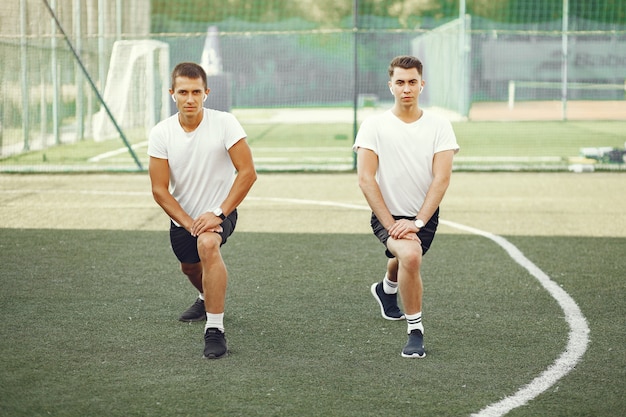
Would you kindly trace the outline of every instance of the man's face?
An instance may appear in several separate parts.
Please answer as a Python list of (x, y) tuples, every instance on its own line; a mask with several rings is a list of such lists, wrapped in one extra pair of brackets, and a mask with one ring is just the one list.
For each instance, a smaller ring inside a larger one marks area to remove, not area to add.
[(406, 69), (395, 66), (393, 75), (389, 82), (389, 86), (397, 102), (408, 105), (415, 104), (420, 94), (420, 90), (424, 83), (421, 76), (418, 72), (416, 68)]
[(178, 111), (184, 116), (190, 117), (199, 114), (203, 109), (203, 100), (209, 92), (208, 88), (205, 89), (203, 82), (201, 78), (194, 79), (185, 77), (176, 77), (174, 88), (169, 91), (175, 99)]

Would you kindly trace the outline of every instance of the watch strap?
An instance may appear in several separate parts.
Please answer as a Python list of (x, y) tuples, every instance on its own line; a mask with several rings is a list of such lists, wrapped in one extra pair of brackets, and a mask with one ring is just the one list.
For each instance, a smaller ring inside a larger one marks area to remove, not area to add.
[(218, 209), (213, 210), (213, 214), (220, 218), (222, 221), (226, 219), (226, 217), (223, 212), (221, 208), (221, 207), (216, 208)]

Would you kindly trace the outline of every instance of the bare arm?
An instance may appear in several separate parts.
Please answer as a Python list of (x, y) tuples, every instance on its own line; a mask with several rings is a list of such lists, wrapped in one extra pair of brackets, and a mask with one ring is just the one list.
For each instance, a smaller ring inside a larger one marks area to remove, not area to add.
[(358, 183), (360, 188), (363, 193), (368, 204), (385, 229), (389, 229), (395, 222), (395, 220), (384, 202), (380, 188), (376, 180), (376, 174), (378, 167), (378, 156), (372, 150), (364, 148), (357, 148), (357, 163)]
[(170, 177), (168, 160), (152, 157), (150, 157), (149, 166), (149, 174), (151, 182), (153, 198), (169, 217), (189, 231), (191, 231), (193, 220), (183, 209), (180, 205), (174, 198), (169, 191), (169, 181)]
[(233, 185), (227, 197), (221, 207), (224, 213), (230, 213), (239, 206), (249, 192), (257, 177), (251, 151), (246, 140), (242, 139), (229, 149), (229, 153), (232, 161), (237, 171), (237, 176)]
[[(221, 208), (224, 214), (227, 215), (234, 211), (245, 198), (257, 178), (251, 151), (246, 141), (243, 138), (234, 145), (228, 151), (234, 166), (237, 171), (237, 175), (233, 184), (225, 200), (221, 203)], [(194, 236), (207, 231), (211, 231), (218, 227), (221, 223), (221, 219), (210, 212), (203, 214), (193, 221), (190, 231)]]
[(426, 195), (425, 200), (417, 216), (417, 217), (427, 223), (441, 203), (450, 183), (453, 162), (454, 150), (447, 150), (435, 154), (433, 158), (433, 181), (430, 186)]

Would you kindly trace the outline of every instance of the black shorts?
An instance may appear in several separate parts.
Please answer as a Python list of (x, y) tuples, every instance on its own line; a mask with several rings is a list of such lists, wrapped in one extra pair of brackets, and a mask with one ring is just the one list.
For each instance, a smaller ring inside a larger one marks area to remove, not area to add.
[[(170, 231), (170, 238), (171, 246), (175, 255), (181, 263), (191, 263), (191, 264), (200, 262), (200, 259), (197, 248), (197, 237), (192, 236), (184, 227), (180, 227), (171, 222)], [(221, 246), (225, 244), (229, 236), (231, 236), (234, 231), (237, 221), (237, 210), (234, 210), (221, 224), (223, 231), (219, 233), (222, 238)]]
[[(417, 234), (421, 241), (422, 250), (422, 254), (426, 254), (430, 247), (434, 238), (438, 226), (439, 208), (437, 209), (431, 218)], [(375, 235), (385, 246), (387, 248), (387, 242), (389, 235), (386, 229), (382, 225), (376, 216), (372, 213), (370, 224)], [(395, 220), (404, 219), (415, 220), (415, 217), (401, 216), (394, 216)], [(385, 255), (389, 258), (394, 258), (395, 256), (386, 248)]]

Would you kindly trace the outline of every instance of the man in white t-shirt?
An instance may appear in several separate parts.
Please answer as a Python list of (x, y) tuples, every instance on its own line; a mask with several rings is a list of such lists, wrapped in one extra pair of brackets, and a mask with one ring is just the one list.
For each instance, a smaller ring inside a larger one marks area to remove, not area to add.
[[(357, 153), (357, 168), (359, 185), (372, 211), (371, 225), (374, 233), (385, 246), (388, 259), (386, 274), (382, 281), (371, 285), (371, 292), (381, 308), (381, 314), (386, 320), (407, 320), (408, 341), (401, 353), (402, 357), (423, 358), (425, 354), (423, 342), (424, 328), (422, 322), (422, 297), (423, 289), (420, 271), (423, 256), (430, 247), (438, 225), (439, 206), (450, 182), (454, 154), (459, 150), (455, 135), (449, 122), (419, 107), (419, 98), (426, 82), (422, 78), (422, 64), (417, 58), (410, 56), (401, 56), (393, 59), (389, 67), (389, 88), (395, 99), (393, 108), (382, 114), (371, 117), (363, 122), (356, 137), (354, 149)], [(400, 311), (397, 302), (397, 293), (401, 298), (405, 312)]]
[(206, 320), (204, 334), (205, 342), (204, 357), (209, 358), (220, 358), (228, 353), (223, 321), (227, 278), (227, 271), (219, 249), (234, 231), (237, 220), (237, 207), (243, 200), (257, 178), (251, 152), (246, 140), (246, 133), (232, 114), (204, 108), (203, 103), (210, 91), (205, 71), (198, 64), (185, 62), (177, 65), (172, 72), (172, 84), (170, 93), (178, 109), (176, 114), (160, 122), (150, 131), (148, 153), (150, 157), (149, 171), (154, 199), (171, 219), (170, 238), (172, 248), (181, 265), (181, 269), (200, 294), (195, 303), (179, 318), (183, 321)]

